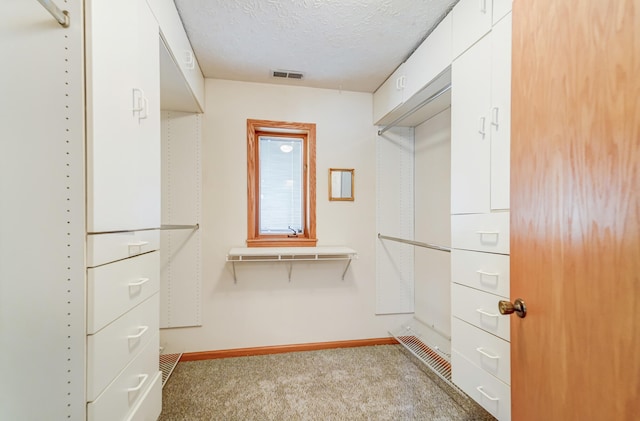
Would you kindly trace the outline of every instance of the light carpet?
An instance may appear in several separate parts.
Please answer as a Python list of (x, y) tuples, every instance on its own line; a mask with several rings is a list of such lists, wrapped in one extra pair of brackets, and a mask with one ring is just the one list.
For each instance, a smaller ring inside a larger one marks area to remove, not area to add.
[(163, 410), (159, 421), (199, 420), (250, 421), (275, 420), (281, 421), (298, 420), (415, 420), (450, 421), (493, 420), (491, 416), (473, 403), (450, 390), (428, 371), (399, 345), (383, 345), (245, 357), (219, 359), (179, 363), (163, 389)]

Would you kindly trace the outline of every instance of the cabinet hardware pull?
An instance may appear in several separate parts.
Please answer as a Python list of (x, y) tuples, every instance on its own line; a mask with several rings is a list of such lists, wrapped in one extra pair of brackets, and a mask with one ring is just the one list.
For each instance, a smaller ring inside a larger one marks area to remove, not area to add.
[(487, 12), (486, 1), (487, 0), (479, 0), (480, 12), (484, 14), (485, 13)]
[(146, 331), (148, 330), (149, 326), (141, 326), (139, 327), (140, 331), (137, 334), (133, 335), (129, 335), (126, 337), (130, 340), (135, 339), (137, 339), (143, 336)]
[(193, 70), (195, 67), (195, 59), (192, 51), (185, 51), (185, 68), (189, 70)]
[(476, 233), (482, 236), (483, 235), (499, 235), (499, 231), (476, 231)]
[(493, 355), (486, 352), (482, 347), (478, 347), (477, 349), (476, 347), (476, 351), (490, 359), (498, 359), (501, 358), (497, 355)]
[(149, 376), (146, 374), (141, 374), (137, 376), (140, 380), (138, 385), (132, 388), (128, 388), (127, 390), (129, 393), (134, 392), (136, 392), (140, 390), (146, 382)]
[(146, 283), (151, 279), (149, 278), (141, 278), (137, 281), (135, 282), (131, 282), (127, 285), (130, 287), (133, 287), (140, 286)]
[(141, 111), (139, 115), (139, 121), (143, 119), (147, 119), (148, 117), (148, 113), (149, 105), (148, 98), (144, 95), (141, 99), (143, 105)]
[(150, 243), (147, 241), (140, 241), (138, 242), (128, 243), (128, 246), (142, 246), (147, 245)]
[(498, 273), (488, 272), (481, 270), (477, 270), (476, 273), (487, 276), (499, 277), (500, 274)]
[(479, 126), (478, 133), (482, 135), (483, 139), (484, 138), (486, 134), (485, 129), (485, 122), (486, 118), (484, 117), (480, 117), (479, 122), (480, 123)]
[(498, 116), (499, 108), (497, 107), (493, 107), (492, 110), (492, 118), (491, 125), (495, 126), (496, 128), (496, 130), (499, 126), (498, 120)]
[(488, 399), (492, 401), (499, 401), (499, 398), (493, 397), (487, 394), (484, 390), (482, 386), (478, 386), (476, 389), (484, 396)]
[(487, 312), (480, 308), (475, 310), (479, 313), (484, 316), (496, 318), (499, 317), (499, 314), (491, 313)]
[(144, 107), (143, 103), (144, 93), (141, 89), (137, 88), (133, 88), (132, 93), (133, 97), (133, 101), (132, 110), (134, 116), (142, 111)]

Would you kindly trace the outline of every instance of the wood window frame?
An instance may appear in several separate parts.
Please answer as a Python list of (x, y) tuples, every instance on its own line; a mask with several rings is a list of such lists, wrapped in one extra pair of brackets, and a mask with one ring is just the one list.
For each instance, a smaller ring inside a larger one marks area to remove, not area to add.
[[(247, 119), (247, 197), (248, 211), (247, 225), (248, 229), (247, 240), (247, 247), (312, 247), (317, 244), (316, 231), (316, 125), (312, 123), (286, 122), (267, 120)], [(260, 234), (259, 218), (260, 220), (259, 185), (259, 139), (260, 135), (279, 136), (303, 135), (304, 139), (304, 155), (303, 190), (304, 228), (303, 232), (294, 236), (283, 234)]]

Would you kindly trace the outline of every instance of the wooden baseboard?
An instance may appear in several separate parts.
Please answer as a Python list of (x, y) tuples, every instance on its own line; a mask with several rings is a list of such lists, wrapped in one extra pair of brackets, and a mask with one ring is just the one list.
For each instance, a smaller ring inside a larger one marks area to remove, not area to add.
[(191, 361), (235, 357), (274, 354), (291, 352), (308, 351), (329, 349), (381, 345), (388, 345), (399, 344), (394, 337), (386, 337), (384, 338), (377, 338), (354, 340), (313, 343), (273, 346), (235, 349), (195, 352), (182, 354), (180, 361)]

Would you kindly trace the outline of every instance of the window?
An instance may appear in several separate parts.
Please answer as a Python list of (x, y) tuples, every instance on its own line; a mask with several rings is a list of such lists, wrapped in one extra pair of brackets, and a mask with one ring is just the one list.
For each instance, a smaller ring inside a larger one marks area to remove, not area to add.
[(282, 122), (248, 119), (247, 123), (248, 197), (248, 231), (247, 246), (252, 247), (297, 246), (315, 246), (317, 241), (315, 223), (315, 182), (316, 178), (315, 163), (315, 124)]

